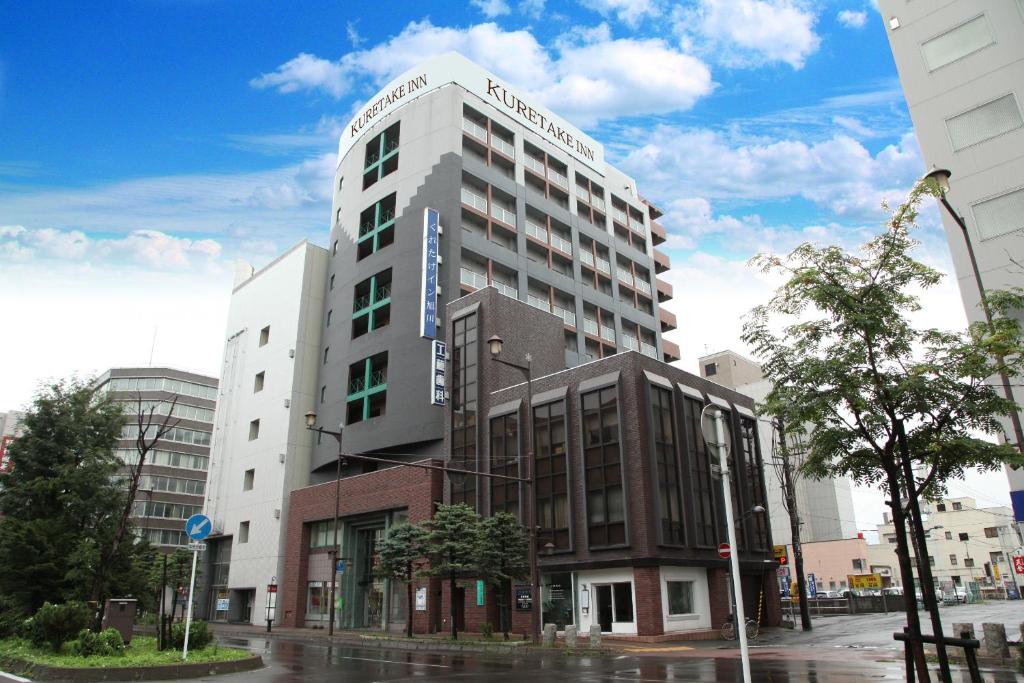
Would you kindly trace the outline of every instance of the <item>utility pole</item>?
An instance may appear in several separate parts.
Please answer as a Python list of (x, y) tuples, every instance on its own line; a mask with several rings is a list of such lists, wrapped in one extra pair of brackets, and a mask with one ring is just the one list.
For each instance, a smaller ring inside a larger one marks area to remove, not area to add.
[(803, 566), (802, 545), (800, 535), (800, 522), (795, 483), (786, 440), (784, 421), (780, 416), (778, 420), (779, 438), (779, 451), (781, 459), (786, 506), (789, 515), (791, 530), (791, 542), (794, 554), (794, 571), (796, 572), (799, 598), (799, 604), (802, 630), (807, 631), (812, 630)]

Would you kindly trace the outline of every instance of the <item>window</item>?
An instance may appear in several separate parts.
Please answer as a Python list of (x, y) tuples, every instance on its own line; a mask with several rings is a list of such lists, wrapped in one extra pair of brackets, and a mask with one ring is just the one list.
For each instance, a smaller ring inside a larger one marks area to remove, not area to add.
[(631, 622), (634, 620), (633, 613), (632, 586), (630, 582), (613, 583), (614, 605), (614, 615), (613, 620), (617, 622)]
[(961, 542), (968, 541), (969, 539), (969, 534), (966, 532), (959, 532), (958, 535), (959, 539)]
[(248, 491), (253, 489), (254, 482), (255, 470), (253, 469), (249, 469), (244, 472), (243, 483), (243, 491)]
[(357, 338), (368, 332), (387, 326), (390, 321), (390, 313), (392, 277), (392, 269), (387, 269), (357, 284), (354, 290), (352, 321), (352, 338)]
[(260, 419), (255, 419), (250, 422), (249, 429), (249, 434), (248, 438), (250, 441), (255, 440), (259, 437), (260, 423)]
[[(147, 464), (158, 465), (201, 471), (206, 471), (208, 467), (208, 456), (160, 450), (151, 450), (149, 455)], [(138, 462), (138, 452), (133, 448), (131, 449), (115, 449), (114, 454), (124, 464), (134, 464)]]
[(954, 511), (959, 511), (963, 509), (962, 503), (960, 502), (953, 502), (952, 505)]
[[(750, 507), (761, 506), (767, 510), (763, 474), (764, 470), (761, 461), (755, 421), (751, 419), (741, 418), (740, 423), (740, 440), (742, 448), (743, 463), (749, 495)], [(767, 512), (746, 515), (745, 522), (751, 526), (751, 538), (754, 549), (763, 550), (767, 548), (768, 536), (768, 516)]]
[(677, 616), (695, 613), (693, 598), (693, 581), (667, 581), (668, 611), (668, 616)]
[(587, 517), (590, 547), (599, 547), (624, 544), (626, 540), (625, 531), (625, 517), (619, 441), (619, 426), (617, 404), (617, 387), (613, 386), (583, 395), (583, 425), (585, 480), (587, 496)]
[(333, 243), (332, 248), (332, 255), (337, 255), (338, 251), (339, 243), (336, 239)]
[(397, 170), (400, 122), (397, 122), (366, 144), (363, 180), (363, 190), (367, 189), (385, 176)]
[(984, 529), (984, 534), (986, 538), (999, 538), (999, 531), (997, 527), (989, 527)]
[[(160, 440), (160, 442), (170, 442), (183, 443), (204, 446), (210, 445), (211, 439), (211, 432), (187, 429), (179, 427), (174, 427), (165, 433)], [(134, 439), (138, 437), (139, 429), (137, 425), (127, 425), (122, 430), (122, 439)], [(147, 425), (147, 431), (157, 429), (158, 425)]]
[(1024, 187), (972, 205), (972, 209), (979, 234), (982, 240), (992, 239), (1024, 228)]
[(259, 347), (265, 346), (269, 342), (270, 330), (269, 324), (260, 331), (259, 342)]
[(861, 559), (852, 559), (852, 568), (857, 571), (864, 571), (864, 561)]
[(330, 327), (331, 323), (332, 323), (333, 313), (333, 309), (332, 309), (327, 312), (326, 321), (326, 327)]
[(934, 556), (928, 556), (929, 566), (934, 567), (936, 563), (935, 560)]
[(967, 557), (964, 560), (964, 566), (970, 568), (971, 568), (975, 567), (975, 563), (973, 558)]
[(567, 549), (571, 548), (569, 528), (567, 455), (565, 410), (565, 401), (559, 401), (534, 408), (535, 487), (536, 523), (538, 527), (538, 543), (541, 548), (550, 542), (557, 549)]
[(394, 242), (395, 236), (394, 226), (396, 206), (396, 194), (392, 193), (369, 207), (360, 214), (357, 244), (357, 260), (360, 260), (388, 246)]
[(323, 364), (326, 365), (328, 361), (329, 357), (330, 346), (327, 347), (325, 347), (323, 355)]
[(946, 506), (944, 503), (940, 503), (936, 505), (936, 508), (937, 512), (946, 512)]
[(244, 521), (239, 523), (238, 539), (238, 543), (247, 543), (249, 539), (250, 523), (249, 521)]
[(344, 178), (343, 177), (339, 177), (338, 182), (338, 190), (340, 191), (343, 187)]
[(715, 509), (715, 490), (712, 480), (711, 453), (705, 448), (701, 428), (701, 413), (704, 405), (701, 401), (685, 396), (683, 400), (684, 422), (686, 426), (685, 446), (687, 451), (687, 460), (691, 463), (692, 496), (694, 507), (696, 535), (695, 545), (702, 547), (712, 547), (717, 543)]
[[(477, 315), (473, 313), (453, 321), (452, 376), (452, 455), (450, 462), (456, 468), (477, 471), (477, 405), (478, 337)], [(451, 504), (464, 503), (476, 509), (476, 477), (457, 476), (449, 477), (451, 492)]]
[(705, 376), (708, 377), (713, 376), (717, 374), (717, 363), (709, 363), (704, 366)]
[(958, 151), (1022, 127), (1024, 122), (1013, 94), (1011, 93), (946, 120), (946, 124), (954, 152)]
[[(518, 458), (519, 454), (518, 431), (518, 414), (513, 413), (495, 418), (490, 421), (490, 469), (493, 474), (514, 477), (519, 476)], [(519, 482), (506, 479), (491, 478), (491, 514), (506, 512), (518, 516), (519, 504)]]
[(320, 401), (321, 403), (325, 402), (326, 398), (326, 385), (325, 385), (321, 387), (320, 397)]
[(950, 554), (949, 557), (949, 561), (950, 565), (955, 566), (959, 565), (958, 564), (958, 559), (956, 554)]
[(923, 43), (922, 50), (927, 68), (933, 71), (975, 52), (995, 42), (985, 15), (981, 15)]
[(265, 375), (265, 371), (261, 371), (255, 375), (254, 382), (254, 393), (258, 393), (264, 389)]
[(310, 525), (310, 548), (334, 547), (334, 519), (322, 520), (324, 521), (315, 522)]
[(388, 357), (386, 351), (353, 364), (349, 368), (346, 424), (352, 424), (383, 415), (385, 408)]
[(661, 538), (662, 543), (679, 545), (684, 544), (681, 491), (679, 476), (680, 465), (676, 446), (674, 416), (671, 391), (657, 386), (651, 386), (651, 413), (654, 439), (653, 444), (657, 480)]
[(335, 280), (335, 276), (333, 273), (330, 277), (329, 282), (329, 290), (333, 290), (334, 288)]
[(895, 544), (897, 543), (897, 539), (896, 535), (892, 534), (894, 535), (886, 535), (885, 538), (887, 542), (891, 544)]
[(948, 531), (946, 531), (944, 535), (946, 540), (952, 540), (952, 532)]

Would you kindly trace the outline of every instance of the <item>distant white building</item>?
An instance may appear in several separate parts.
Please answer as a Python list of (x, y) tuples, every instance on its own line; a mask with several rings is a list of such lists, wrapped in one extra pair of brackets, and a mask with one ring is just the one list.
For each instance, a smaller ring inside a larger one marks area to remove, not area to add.
[[(798, 476), (796, 485), (797, 505), (802, 525), (801, 538), (802, 542), (817, 542), (856, 538), (857, 531), (852, 496), (852, 482), (847, 478), (815, 480)], [(771, 382), (764, 377), (759, 364), (733, 351), (727, 350), (699, 358), (700, 376), (752, 397), (756, 402), (761, 403), (772, 389)], [(774, 467), (770, 465), (778, 439), (777, 431), (762, 417), (759, 432), (765, 468), (765, 476), (773, 544), (792, 544), (790, 517), (784, 504), (784, 490)], [(800, 436), (795, 430), (787, 429), (787, 436), (792, 440)]]
[(261, 623), (267, 586), (283, 575), (288, 493), (309, 484), (312, 433), (305, 428), (303, 415), (318, 404), (317, 374), (320, 364), (321, 329), (328, 252), (304, 240), (260, 271), (240, 265), (229, 310), (205, 511), (213, 521), (214, 533), (208, 541), (204, 587), (198, 608), (209, 619)]
[(22, 432), (22, 421), (24, 417), (24, 413), (16, 411), (11, 411), (4, 413), (0, 413), (0, 475), (5, 474), (9, 471), (10, 465), (9, 457), (7, 450), (10, 444)]

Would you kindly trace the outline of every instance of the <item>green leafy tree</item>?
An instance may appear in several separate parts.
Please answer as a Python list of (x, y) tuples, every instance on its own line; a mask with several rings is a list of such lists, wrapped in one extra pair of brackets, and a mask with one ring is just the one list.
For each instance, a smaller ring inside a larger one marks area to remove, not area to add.
[(120, 407), (80, 380), (66, 380), (44, 387), (23, 419), (24, 433), (9, 446), (13, 471), (5, 476), (0, 498), (0, 592), (14, 599), (24, 612), (32, 613), (46, 601), (58, 602), (88, 598), (99, 566), (101, 546), (113, 536), (125, 495), (114, 477), (120, 467), (112, 451), (124, 423)]
[(426, 532), (421, 528), (408, 522), (392, 526), (377, 548), (379, 563), (375, 571), (379, 577), (406, 583), (407, 597), (406, 634), (408, 638), (413, 638), (413, 626), (414, 606), (413, 595), (414, 587), (413, 582), (425, 560), (426, 549), (425, 544)]
[(510, 626), (509, 609), (511, 598), (510, 586), (513, 581), (524, 578), (529, 575), (528, 553), (529, 543), (525, 529), (519, 522), (516, 516), (509, 513), (500, 512), (490, 517), (483, 518), (478, 525), (476, 562), (479, 576), (487, 583), (496, 587), (499, 595), (500, 628), (508, 641)]
[[(886, 490), (894, 524), (903, 585), (914, 586), (907, 536), (908, 521), (914, 529), (921, 557), (926, 556), (921, 519), (914, 515), (920, 495), (931, 499), (944, 493), (948, 479), (962, 477), (966, 469), (997, 470), (1004, 462), (1021, 463), (1016, 449), (979, 439), (974, 434), (1000, 432), (998, 417), (1015, 408), (985, 381), (1002, 370), (1013, 376), (1020, 375), (1023, 349), (1019, 324), (1007, 312), (1024, 304), (1021, 292), (991, 293), (989, 299), (996, 315), (993, 327), (974, 325), (966, 332), (916, 328), (910, 317), (920, 308), (917, 292), (937, 285), (942, 274), (911, 258), (917, 243), (910, 235), (921, 199), (935, 189), (921, 183), (891, 216), (886, 230), (853, 254), (835, 246), (820, 248), (804, 243), (786, 257), (759, 255), (752, 262), (765, 273), (782, 273), (787, 279), (767, 304), (754, 308), (744, 326), (744, 340), (753, 347), (774, 387), (763, 410), (792, 424), (813, 425), (803, 472), (815, 478), (848, 475), (858, 483)], [(905, 607), (912, 636), (921, 632), (912, 589), (905, 590)], [(920, 677), (928, 674), (920, 641), (913, 647)], [(917, 566), (928, 598), (930, 571), (926, 560)], [(931, 598), (933, 629), (941, 628), (937, 608)]]
[(432, 518), (423, 522), (429, 565), (421, 571), (421, 575), (448, 579), (451, 595), (451, 634), (453, 639), (457, 639), (456, 607), (455, 598), (457, 579), (475, 576), (478, 572), (477, 557), (477, 529), (481, 518), (468, 506), (464, 504), (456, 505), (439, 505)]

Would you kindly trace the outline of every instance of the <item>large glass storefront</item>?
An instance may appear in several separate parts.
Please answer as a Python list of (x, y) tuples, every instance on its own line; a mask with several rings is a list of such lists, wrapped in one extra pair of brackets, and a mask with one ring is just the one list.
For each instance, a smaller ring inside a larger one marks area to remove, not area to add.
[(574, 602), (573, 597), (575, 592), (572, 573), (566, 572), (542, 575), (541, 591), (542, 599), (542, 624), (555, 623), (558, 631), (563, 631), (566, 625), (576, 623)]

